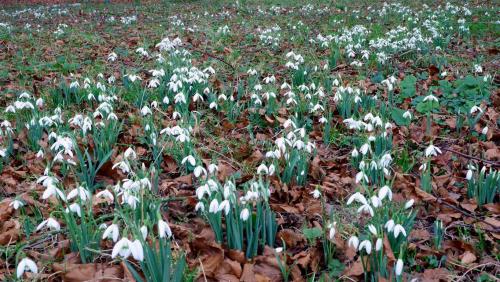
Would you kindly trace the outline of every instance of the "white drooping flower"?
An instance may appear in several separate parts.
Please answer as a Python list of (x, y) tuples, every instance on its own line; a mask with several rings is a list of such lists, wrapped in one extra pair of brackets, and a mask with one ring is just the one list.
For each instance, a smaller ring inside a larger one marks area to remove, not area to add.
[(382, 187), (378, 190), (378, 197), (381, 201), (386, 197), (388, 197), (389, 200), (392, 200), (392, 192), (389, 186), (386, 185)]
[(172, 236), (172, 232), (167, 222), (160, 219), (158, 222), (158, 229), (159, 237), (161, 238), (165, 238), (165, 237), (169, 238)]
[(375, 249), (376, 251), (380, 251), (381, 250), (383, 246), (383, 242), (381, 238), (377, 238), (376, 245), (375, 244)]
[(370, 241), (369, 240), (366, 240), (362, 241), (359, 245), (358, 251), (362, 251), (364, 248), (365, 250), (368, 255), (370, 254), (372, 249), (372, 245)]
[(146, 240), (148, 233), (148, 231), (147, 226), (143, 225), (140, 229), (140, 230), (143, 240)]
[(425, 152), (425, 156), (427, 157), (432, 156), (437, 156), (437, 155), (442, 153), (442, 151), (437, 147), (432, 144), (431, 144), (426, 148)]
[(321, 192), (317, 189), (316, 189), (309, 194), (312, 194), (313, 198), (317, 199), (321, 196)]
[(243, 209), (240, 213), (240, 219), (244, 221), (247, 221), (249, 217), (250, 213), (248, 209), (249, 208), (247, 208)]
[(112, 224), (106, 228), (102, 236), (102, 239), (112, 238), (113, 242), (117, 242), (119, 235), (119, 227), (118, 225), (113, 223), (114, 224)]
[(182, 159), (181, 164), (185, 164), (187, 161), (191, 166), (195, 166), (196, 164), (196, 160), (193, 156), (189, 155), (187, 156), (186, 157)]
[(359, 241), (359, 240), (357, 236), (351, 236), (348, 241), (348, 246), (355, 248), (353, 249), (358, 249)]
[(38, 269), (36, 263), (32, 260), (28, 258), (24, 258), (18, 263), (16, 272), (17, 276), (17, 278), (21, 278), (25, 272), (29, 271), (30, 272), (34, 273), (38, 273)]
[(113, 248), (112, 253), (112, 258), (116, 258), (118, 255), (123, 258), (125, 259), (132, 255), (134, 259), (138, 261), (142, 261), (144, 258), (143, 248), (141, 243), (139, 240), (131, 241), (127, 238), (124, 237), (117, 242)]
[(209, 212), (212, 213), (217, 213), (219, 210), (219, 205), (217, 199), (213, 199), (210, 204), (209, 207)]
[(405, 209), (408, 209), (412, 207), (414, 203), (414, 199), (411, 199), (405, 203)]
[(396, 224), (394, 227), (393, 234), (394, 232), (394, 237), (396, 238), (401, 234), (406, 237), (407, 235), (405, 230), (403, 226), (399, 224)]
[(396, 263), (395, 270), (395, 272), (396, 276), (400, 276), (402, 273), (404, 264), (402, 259), (399, 258)]
[(218, 208), (218, 211), (224, 211), (227, 216), (230, 210), (230, 204), (228, 200), (225, 200), (221, 202)]
[(21, 201), (16, 199), (14, 200), (8, 205), (14, 208), (16, 210), (20, 207), (24, 206), (24, 203)]
[(56, 220), (52, 218), (48, 218), (48, 219), (43, 221), (38, 225), (36, 230), (38, 231), (45, 227), (46, 225), (49, 229), (53, 230), (57, 230), (56, 231), (60, 230), (60, 225)]
[(388, 220), (384, 226), (387, 230), (388, 232), (392, 232), (394, 229), (395, 224), (394, 220), (390, 219), (389, 222)]

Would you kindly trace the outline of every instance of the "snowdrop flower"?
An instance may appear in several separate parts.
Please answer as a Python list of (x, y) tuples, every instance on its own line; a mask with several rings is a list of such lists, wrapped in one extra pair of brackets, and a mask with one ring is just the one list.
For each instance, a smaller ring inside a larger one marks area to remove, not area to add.
[(164, 221), (160, 219), (158, 222), (158, 229), (159, 237), (161, 238), (165, 238), (165, 237), (169, 238), (172, 236), (172, 232), (167, 222)]
[(257, 173), (260, 174), (260, 173), (269, 174), (269, 172), (268, 168), (265, 164), (261, 164), (257, 169)]
[(108, 199), (112, 202), (114, 201), (114, 197), (112, 193), (111, 192), (107, 190), (103, 190), (103, 191), (97, 193), (96, 196), (98, 198)]
[(390, 219), (389, 222), (388, 220), (384, 226), (387, 230), (388, 232), (392, 232), (394, 229), (395, 224), (394, 220)]
[(58, 196), (64, 201), (66, 201), (66, 198), (63, 192), (54, 185), (53, 184), (49, 184), (42, 195), (42, 199), (44, 199), (44, 200), (49, 198), (52, 196)]
[(400, 258), (399, 258), (396, 263), (395, 272), (396, 276), (400, 276), (402, 273), (403, 268), (404, 264), (402, 259)]
[(355, 147), (351, 153), (351, 155), (353, 158), (357, 158), (359, 155), (359, 153), (357, 149)]
[(359, 240), (358, 237), (354, 236), (351, 236), (348, 241), (348, 246), (350, 247), (354, 247), (352, 248), (357, 249), (359, 244)]
[(218, 171), (218, 166), (215, 164), (210, 164), (208, 167), (208, 169), (209, 173), (213, 174), (214, 172)]
[(427, 157), (432, 156), (437, 156), (437, 155), (442, 153), (440, 149), (432, 144), (431, 144), (426, 148), (425, 152), (425, 156)]
[(225, 200), (221, 202), (218, 208), (218, 212), (219, 211), (225, 210), (224, 211), (227, 216), (230, 210), (230, 204), (228, 200)]
[(377, 208), (382, 206), (382, 199), (381, 199), (375, 195), (373, 195), (370, 199), (372, 204), (374, 208)]
[(357, 211), (359, 213), (367, 213), (371, 215), (369, 216), (374, 216), (374, 211), (372, 207), (367, 203), (368, 204), (365, 204), (359, 207)]
[(411, 111), (406, 111), (403, 113), (403, 117), (407, 119), (411, 119), (412, 117), (411, 113), (409, 112)]
[(475, 106), (471, 107), (470, 112), (470, 114), (473, 114), (477, 112), (478, 110), (481, 114), (483, 111), (480, 107), (473, 105)]
[(363, 154), (361, 155), (366, 155), (370, 148), (369, 144), (367, 143), (363, 144), (360, 148), (360, 152)]
[(108, 61), (114, 62), (117, 58), (118, 57), (116, 53), (115, 52), (111, 52), (108, 56)]
[(275, 248), (276, 253), (280, 253), (284, 250), (283, 249), (282, 247), (277, 247), (279, 248)]
[(395, 224), (393, 232), (396, 239), (400, 234), (401, 234), (406, 237), (407, 235), (405, 230), (403, 226), (399, 224)]
[(16, 210), (20, 207), (24, 206), (24, 203), (21, 201), (16, 199), (14, 200), (8, 205), (14, 208)]
[(110, 238), (114, 241), (112, 242), (117, 242), (119, 235), (119, 227), (118, 225), (113, 223), (114, 224), (112, 224), (106, 228), (102, 236), (102, 239), (106, 239)]
[(377, 231), (376, 227), (372, 224), (371, 223), (368, 227), (369, 231), (375, 236), (377, 236)]
[(387, 154), (384, 154), (380, 160), (380, 163), (381, 167), (388, 167), (392, 161), (392, 158), (390, 154), (389, 153), (385, 153)]
[(152, 114), (152, 113), (151, 109), (147, 106), (143, 106), (143, 108), (141, 110), (141, 115), (144, 116), (149, 115), (147, 114)]
[(42, 108), (44, 105), (44, 100), (42, 98), (38, 98), (36, 101), (36, 103), (37, 107)]
[(487, 135), (489, 129), (487, 125), (486, 127), (483, 128), (481, 132), (483, 135)]
[(194, 176), (198, 178), (199, 177), (203, 174), (203, 175), (207, 175), (207, 173), (206, 169), (201, 166), (197, 166), (194, 170)]
[(42, 149), (41, 149), (37, 152), (36, 156), (37, 158), (42, 159), (44, 158), (44, 153)]
[(38, 273), (38, 269), (36, 263), (32, 260), (28, 258), (23, 258), (19, 263), (16, 270), (17, 278), (21, 278), (23, 276), (24, 272), (28, 271), (34, 273)]
[(362, 241), (359, 245), (358, 251), (362, 251), (364, 248), (365, 250), (368, 255), (370, 254), (372, 249), (372, 245), (370, 241), (369, 240), (366, 240)]
[(129, 147), (124, 153), (124, 157), (127, 159), (136, 159), (137, 155), (135, 151), (131, 148)]
[(81, 208), (79, 204), (78, 203), (74, 203), (70, 205), (69, 208), (66, 208), (66, 213), (72, 212), (77, 213), (78, 216), (81, 217)]
[(83, 187), (82, 186), (78, 186), (80, 187), (74, 189), (68, 193), (67, 198), (67, 200), (72, 200), (70, 199), (77, 197), (78, 195), (80, 199), (84, 202), (88, 200), (91, 196), (89, 191)]
[(124, 75), (132, 82), (135, 82), (137, 80), (141, 80), (143, 79), (139, 76), (134, 74), (126, 74), (128, 75)]
[(38, 231), (45, 227), (46, 225), (49, 229), (59, 231), (60, 229), (60, 225), (56, 220), (52, 218), (48, 218), (48, 219), (43, 221), (37, 226), (36, 231)]
[(360, 203), (363, 204), (367, 204), (367, 200), (366, 199), (361, 193), (357, 192), (356, 192), (348, 199), (347, 204), (348, 205), (349, 205), (355, 200)]
[(143, 240), (146, 240), (148, 233), (148, 231), (147, 226), (143, 225), (140, 229), (140, 230)]
[(321, 192), (317, 189), (316, 189), (309, 194), (312, 194), (313, 196), (313, 198), (317, 199), (321, 196)]
[(376, 245), (375, 244), (375, 249), (376, 251), (380, 251), (381, 250), (383, 246), (383, 242), (381, 238), (377, 238)]
[(366, 174), (362, 171), (361, 171), (357, 173), (355, 177), (355, 182), (358, 183), (362, 180), (363, 180), (364, 178), (365, 182), (369, 182), (369, 180)]
[(381, 200), (383, 200), (386, 196), (390, 199), (388, 200), (392, 200), (392, 192), (388, 185), (386, 185), (379, 189), (378, 194), (378, 198)]
[(190, 155), (186, 156), (188, 157), (183, 158), (183, 161), (182, 159), (181, 164), (185, 164), (187, 161), (191, 166), (195, 166), (196, 165), (196, 161), (194, 157)]
[(246, 208), (242, 210), (240, 214), (240, 219), (244, 221), (247, 221), (249, 217), (250, 213), (248, 209), (249, 208)]
[(469, 169), (466, 174), (466, 180), (471, 180), (473, 175), (473, 171), (470, 169)]
[(213, 199), (210, 204), (209, 207), (209, 212), (212, 213), (217, 213), (219, 210), (219, 205), (217, 199)]
[(405, 209), (408, 209), (412, 207), (414, 203), (414, 199), (410, 199), (410, 200), (406, 202), (405, 207)]
[(336, 228), (336, 222), (333, 222), (333, 225), (332, 223), (328, 224), (329, 232), (329, 239), (332, 240), (335, 238), (336, 231), (335, 226)]
[(474, 67), (474, 72), (477, 73), (482, 73), (483, 71), (482, 66), (478, 64), (475, 64)]
[(197, 211), (202, 210), (200, 211), (204, 212), (205, 208), (204, 204), (202, 202), (198, 202), (195, 207), (195, 211)]
[(431, 102), (433, 101), (438, 102), (438, 98), (431, 94), (427, 96), (422, 100), (425, 101), (431, 101)]

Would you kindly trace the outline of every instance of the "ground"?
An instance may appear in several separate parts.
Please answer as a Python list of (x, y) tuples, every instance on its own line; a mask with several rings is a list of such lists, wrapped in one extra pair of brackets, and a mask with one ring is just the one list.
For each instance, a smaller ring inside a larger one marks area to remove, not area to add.
[(500, 29), (499, 8), (493, 2), (457, 1), (245, 1), (106, 1), (102, 3), (68, 3), (64, 1), (5, 1), (0, 11), (0, 276), (3, 281), (254, 281), (329, 281), (333, 280), (418, 281), (497, 281), (500, 269), (500, 150), (499, 41)]

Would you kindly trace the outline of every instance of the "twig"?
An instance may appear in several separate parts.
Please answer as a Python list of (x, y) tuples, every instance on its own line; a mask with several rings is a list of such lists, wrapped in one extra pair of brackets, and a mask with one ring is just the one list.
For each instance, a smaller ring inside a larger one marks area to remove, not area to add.
[(448, 151), (452, 153), (456, 154), (462, 157), (467, 159), (471, 159), (479, 161), (484, 163), (489, 164), (496, 167), (500, 167), (500, 162), (496, 162), (482, 159), (477, 157), (468, 155), (448, 148), (442, 148), (442, 150)]
[(208, 282), (206, 278), (206, 275), (204, 269), (203, 264), (200, 258), (198, 258), (200, 265), (203, 275), (204, 281), (207, 282)]
[(460, 277), (455, 281), (462, 281), (465, 277), (467, 274), (476, 269), (490, 265), (500, 266), (500, 263), (496, 262), (486, 262), (488, 263), (480, 264), (469, 269)]
[(473, 218), (478, 221), (480, 221), (486, 224), (491, 226), (493, 228), (494, 232), (500, 232), (500, 228), (499, 228), (492, 224), (480, 218), (475, 215), (468, 212), (448, 203), (440, 198), (437, 198), (436, 202), (439, 204), (443, 204), (469, 217)]
[(234, 72), (235, 70), (235, 68), (230, 64), (221, 58), (218, 57), (212, 54), (202, 50), (198, 49), (193, 46), (186, 45), (183, 47), (185, 47), (190, 50), (193, 51), (201, 53), (207, 56), (217, 60), (225, 64), (230, 67)]

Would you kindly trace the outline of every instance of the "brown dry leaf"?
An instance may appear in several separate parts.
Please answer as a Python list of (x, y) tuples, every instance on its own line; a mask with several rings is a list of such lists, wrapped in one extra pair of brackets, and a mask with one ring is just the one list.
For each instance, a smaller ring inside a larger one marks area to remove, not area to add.
[(419, 277), (423, 280), (420, 281), (432, 282), (449, 281), (448, 276), (450, 275), (449, 271), (445, 268), (438, 268), (434, 269), (426, 269), (423, 274), (422, 273)]
[(236, 170), (226, 163), (222, 161), (219, 161), (218, 164), (218, 179), (221, 181), (223, 181), (230, 176), (236, 172)]
[(242, 274), (242, 269), (240, 263), (237, 262), (233, 260), (226, 258), (217, 270), (217, 274), (216, 277), (220, 277), (224, 275), (232, 275), (236, 277), (240, 277)]
[(461, 257), (461, 263), (464, 264), (469, 264), (475, 262), (477, 258), (472, 252), (466, 251)]
[(197, 237), (190, 244), (190, 248), (194, 251), (193, 254), (196, 258), (194, 262), (196, 264), (200, 263), (203, 268), (205, 275), (209, 277), (214, 277), (218, 268), (224, 260), (224, 252), (220, 245), (219, 245), (213, 241), (207, 241), (205, 238)]
[(251, 264), (248, 263), (244, 265), (241, 277), (240, 276), (240, 281), (245, 282), (255, 282), (257, 281), (255, 275), (252, 264)]
[(8, 220), (10, 218), (14, 211), (14, 208), (10, 206), (9, 206), (12, 201), (11, 199), (5, 199), (1, 202), (0, 203), (0, 222), (4, 222)]
[(500, 203), (489, 203), (491, 204), (486, 204), (482, 206), (487, 209), (489, 211), (495, 214), (500, 214)]
[(9, 220), (3, 224), (1, 229), (0, 230), (0, 245), (5, 245), (14, 243), (18, 240), (21, 226), (19, 222), (16, 220)]
[(279, 231), (277, 235), (277, 236), (280, 241), (283, 240), (288, 248), (292, 248), (296, 246), (297, 246), (298, 243), (303, 241), (304, 237), (300, 234), (290, 229), (284, 229), (280, 231)]
[(255, 262), (254, 269), (256, 276), (259, 274), (264, 278), (269, 279), (269, 281), (281, 281), (281, 271), (280, 271), (276, 257), (274, 255), (270, 255), (268, 256), (260, 256), (255, 258)]
[(500, 149), (496, 148), (494, 148), (486, 150), (485, 155), (488, 160), (500, 160)]
[(424, 240), (425, 241), (429, 240), (431, 236), (429, 232), (425, 229), (413, 229), (410, 234), (410, 239)]
[(392, 262), (396, 261), (395, 256), (390, 245), (390, 243), (386, 234), (383, 241), (384, 249), (386, 251), (386, 255), (388, 259), (388, 263), (392, 263)]
[[(227, 254), (227, 255), (229, 258), (238, 262), (241, 264), (243, 264), (246, 262), (246, 258), (244, 253), (241, 251), (230, 249)], [(215, 241), (215, 237), (214, 235), (214, 239)]]
[(91, 281), (109, 282), (116, 281), (123, 278), (123, 268), (119, 265), (114, 265), (94, 263), (84, 264), (62, 264), (54, 263), (53, 266), (54, 270), (60, 272), (63, 280), (68, 282)]
[(311, 167), (310, 165), (311, 170), (310, 172), (313, 178), (313, 179), (318, 180), (322, 179), (325, 174), (325, 173), (324, 169), (320, 166), (320, 159), (318, 155), (316, 156), (315, 156), (311, 163)]
[(349, 277), (354, 276), (359, 276), (363, 274), (364, 272), (363, 265), (359, 257), (358, 260), (352, 264), (344, 271), (344, 275)]

